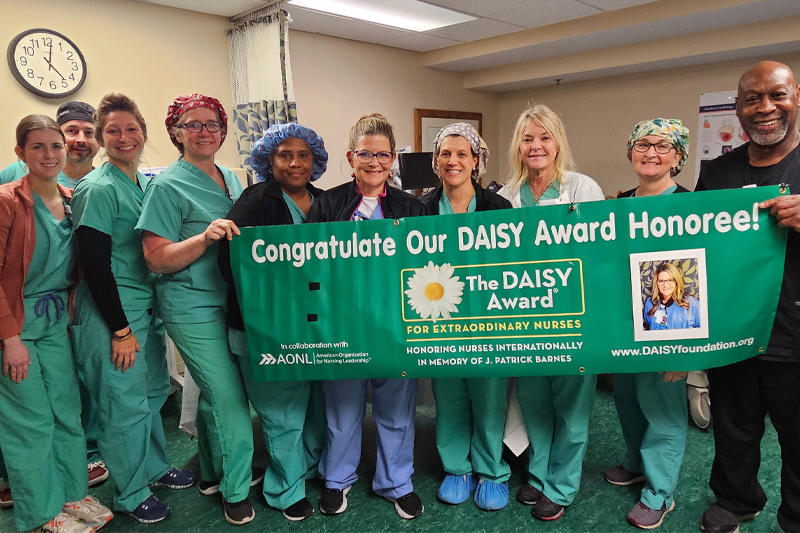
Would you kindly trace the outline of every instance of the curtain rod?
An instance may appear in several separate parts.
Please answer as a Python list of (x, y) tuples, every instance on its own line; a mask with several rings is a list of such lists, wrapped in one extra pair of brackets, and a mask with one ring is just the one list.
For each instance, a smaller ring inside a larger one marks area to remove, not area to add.
[(285, 0), (263, 0), (266, 4), (266, 5), (253, 8), (229, 18), (229, 21), (233, 23), (249, 20), (276, 13), (280, 10)]

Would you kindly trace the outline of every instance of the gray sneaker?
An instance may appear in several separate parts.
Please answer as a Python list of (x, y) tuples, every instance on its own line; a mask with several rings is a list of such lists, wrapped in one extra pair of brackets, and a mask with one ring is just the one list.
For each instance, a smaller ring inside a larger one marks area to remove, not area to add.
[(638, 502), (627, 515), (627, 522), (635, 527), (648, 530), (658, 528), (661, 524), (665, 515), (675, 508), (674, 500), (668, 509), (664, 503), (660, 509), (656, 510), (651, 509), (642, 502)]

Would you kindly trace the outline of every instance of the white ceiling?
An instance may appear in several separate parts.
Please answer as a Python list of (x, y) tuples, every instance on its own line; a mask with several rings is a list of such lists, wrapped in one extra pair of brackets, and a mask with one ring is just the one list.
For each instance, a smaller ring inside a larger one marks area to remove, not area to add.
[[(424, 32), (413, 32), (284, 5), (291, 18), (291, 29), (427, 53), (422, 63), (429, 67), (468, 73), (538, 60), (681, 36), (691, 39), (693, 34), (800, 15), (800, 0), (421, 0), (427, 3), (451, 9), (474, 16), (475, 20)], [(738, 47), (732, 44), (730, 52), (709, 53), (702, 49), (681, 58), (659, 59), (658, 52), (643, 45), (643, 58), (634, 58), (618, 70), (585, 68), (580, 72), (563, 77), (566, 82), (631, 72), (708, 63), (722, 59), (755, 57), (770, 49), (762, 47)], [(231, 17), (273, 4), (277, 0), (136, 0), (189, 10)], [(483, 84), (472, 88), (501, 91), (552, 83), (552, 75), (545, 78)], [(800, 51), (800, 35), (782, 40), (776, 51), (787, 52)], [(518, 32), (519, 43), (500, 36)], [(625, 9), (621, 14), (608, 13)], [(532, 33), (530, 28), (542, 28)]]

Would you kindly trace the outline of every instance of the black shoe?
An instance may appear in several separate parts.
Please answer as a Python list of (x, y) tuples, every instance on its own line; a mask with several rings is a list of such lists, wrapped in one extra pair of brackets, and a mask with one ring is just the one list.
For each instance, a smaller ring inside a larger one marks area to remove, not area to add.
[[(207, 496), (219, 493), (220, 480), (216, 480), (208, 481), (200, 480), (198, 487), (200, 493)], [(261, 467), (252, 467), (251, 472), (251, 478), (250, 487), (254, 487), (265, 478), (265, 469)]]
[(742, 521), (748, 521), (753, 519), (758, 516), (758, 512), (742, 515), (736, 514), (723, 508), (715, 503), (708, 507), (701, 517), (699, 527), (701, 531), (712, 533), (735, 533), (739, 531), (739, 523)]
[(516, 494), (516, 499), (520, 504), (531, 506), (535, 504), (542, 495), (541, 491), (527, 483), (520, 486)]
[(254, 487), (264, 479), (265, 475), (265, 468), (261, 467), (252, 467), (251, 472), (251, 478), (250, 487)]
[(224, 501), (224, 514), (226, 521), (233, 525), (239, 526), (247, 523), (253, 520), (255, 516), (255, 513), (248, 497), (243, 500), (235, 503)]
[(395, 510), (399, 516), (405, 519), (413, 519), (421, 515), (424, 510), (424, 508), (420, 498), (416, 493), (411, 492), (396, 499), (388, 498), (389, 500), (394, 502)]
[(301, 521), (311, 516), (314, 510), (312, 505), (308, 499), (304, 497), (287, 508), (283, 511), (283, 515), (289, 520), (295, 522)]
[(565, 507), (553, 502), (543, 494), (542, 494), (535, 504), (533, 505), (532, 512), (533, 517), (543, 521), (555, 521), (563, 515)]
[(330, 516), (343, 513), (347, 507), (347, 500), (346, 496), (350, 489), (350, 486), (342, 490), (340, 489), (334, 489), (324, 488), (323, 491), (320, 502), (320, 511), (323, 515)]

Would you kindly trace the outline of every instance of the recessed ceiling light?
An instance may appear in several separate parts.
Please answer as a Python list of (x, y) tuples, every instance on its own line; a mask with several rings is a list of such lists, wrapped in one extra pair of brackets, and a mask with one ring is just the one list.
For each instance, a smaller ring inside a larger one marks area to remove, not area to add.
[(474, 17), (440, 7), (428, 4), (415, 0), (289, 0), (288, 4), (340, 16), (418, 32), (422, 32), (464, 22), (475, 20)]

